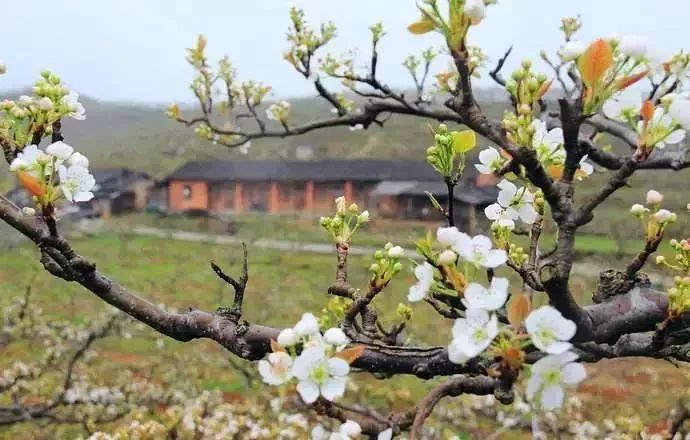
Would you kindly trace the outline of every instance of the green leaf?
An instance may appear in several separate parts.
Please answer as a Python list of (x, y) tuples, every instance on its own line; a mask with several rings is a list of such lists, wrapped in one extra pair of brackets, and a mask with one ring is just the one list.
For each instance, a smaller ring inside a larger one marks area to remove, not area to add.
[(452, 132), (453, 146), (455, 152), (460, 153), (465, 153), (473, 149), (476, 145), (476, 136), (473, 130), (464, 130), (462, 131)]

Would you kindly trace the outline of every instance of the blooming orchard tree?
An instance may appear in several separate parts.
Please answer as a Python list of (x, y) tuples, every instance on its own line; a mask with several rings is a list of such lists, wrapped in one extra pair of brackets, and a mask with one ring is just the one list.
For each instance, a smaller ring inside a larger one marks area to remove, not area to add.
[[(551, 71), (542, 73), (527, 59), (506, 79), (502, 72), (509, 50), (488, 73), (506, 92), (510, 104), (501, 121), (490, 120), (474, 97), (472, 82), (486, 66), (487, 56), (473, 44), (473, 33), (493, 7), (490, 0), (423, 0), (418, 4), (421, 17), (408, 28), (412, 34), (440, 33), (446, 43), (442, 51), (429, 50), (403, 61), (415, 84), (414, 94), (395, 91), (378, 77), (379, 43), (386, 35), (380, 22), (370, 27), (372, 48), (367, 68), (360, 69), (352, 56), (337, 57), (323, 52), (337, 32), (331, 22), (312, 30), (300, 9), (291, 10), (286, 59), (331, 107), (332, 116), (302, 124), (291, 119), (289, 102), (266, 103), (270, 87), (254, 81), (239, 81), (227, 57), (214, 69), (205, 55), (206, 41), (202, 36), (186, 57), (197, 73), (190, 87), (199, 101), (200, 115), (189, 119), (173, 104), (167, 114), (216, 144), (246, 149), (253, 139), (296, 136), (319, 129), (339, 127), (362, 129), (384, 124), (390, 115), (411, 115), (437, 122), (424, 157), (449, 189), (446, 207), (430, 196), (430, 203), (446, 217), (448, 224), (416, 243), (417, 262), (407, 264), (412, 252), (390, 243), (375, 254), (367, 286), (356, 287), (348, 283), (348, 253), (359, 229), (369, 221), (369, 212), (339, 196), (334, 216), (320, 219), (335, 244), (336, 278), (326, 291), (339, 305), (320, 317), (306, 311), (293, 328), (279, 329), (245, 321), (242, 309), (248, 280), (246, 247), (242, 274), (233, 278), (213, 263), (213, 271), (235, 290), (232, 305), (209, 312), (197, 310), (174, 314), (152, 304), (98, 271), (95, 264), (77, 253), (58, 231), (55, 207), (61, 200), (77, 203), (91, 199), (94, 182), (88, 171), (88, 160), (62, 141), (60, 122), (63, 117), (84, 118), (84, 109), (56, 75), (45, 72), (31, 96), (1, 103), (0, 142), (9, 167), (34, 198), (37, 207), (17, 207), (0, 198), (0, 218), (37, 244), (42, 266), (54, 276), (73, 282), (162, 334), (181, 341), (203, 338), (212, 339), (239, 357), (254, 361), (266, 385), (295, 388), (304, 403), (318, 414), (340, 420), (343, 425), (330, 432), (314, 427), (313, 438), (424, 438), (424, 423), (441, 399), (462, 394), (487, 395), (506, 405), (524, 392), (532, 415), (564, 406), (566, 391), (586, 378), (582, 363), (632, 355), (690, 361), (690, 245), (687, 240), (673, 240), (674, 258), (657, 257), (657, 263), (678, 274), (669, 292), (654, 290), (640, 272), (677, 216), (663, 207), (663, 195), (651, 190), (645, 204), (635, 204), (630, 210), (643, 224), (645, 239), (638, 256), (624, 267), (603, 272), (591, 305), (578, 304), (571, 289), (575, 238), (582, 227), (595, 219), (595, 210), (637, 173), (646, 170), (679, 170), (690, 166), (683, 149), (667, 150), (682, 142), (690, 125), (690, 92), (687, 87), (690, 56), (683, 52), (667, 59), (656, 58), (645, 39), (638, 36), (608, 37), (582, 43), (575, 38), (581, 24), (576, 18), (562, 20), (564, 42), (555, 59), (542, 52), (541, 57)], [(422, 380), (443, 378), (441, 383), (409, 410), (385, 414), (340, 403), (353, 370), (379, 375), (412, 375)], [(501, 177), (497, 201), (484, 211), (492, 225), (490, 234), (471, 237), (454, 227), (454, 189), (467, 166)], [(419, 347), (406, 345), (402, 334), (413, 321), (413, 307), (432, 306), (440, 320), (454, 321), (445, 346)], [(376, 300), (402, 270), (412, 270), (417, 280), (404, 302), (397, 307), (401, 322), (387, 329), (379, 320)], [(607, 183), (583, 201), (574, 197), (594, 171), (610, 173)], [(546, 222), (558, 231), (556, 247), (546, 251), (539, 240)], [(479, 135), (493, 144), (479, 153), (479, 164), (466, 163)], [(433, 60), (447, 56), (452, 67), (436, 74), (433, 86), (428, 85)], [(617, 153), (600, 145), (603, 134), (619, 139), (626, 148)], [(347, 92), (328, 89), (328, 79), (341, 81)], [(533, 307), (534, 296), (543, 295), (550, 305)], [(529, 236), (528, 248), (517, 246), (517, 234)], [(511, 270), (521, 279), (517, 284), (508, 281)], [(445, 123), (462, 124), (463, 130), (453, 131)]]

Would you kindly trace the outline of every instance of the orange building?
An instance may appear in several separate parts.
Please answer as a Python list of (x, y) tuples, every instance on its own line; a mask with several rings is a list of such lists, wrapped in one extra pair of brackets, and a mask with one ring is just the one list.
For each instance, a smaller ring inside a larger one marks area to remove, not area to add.
[[(173, 212), (202, 211), (215, 213), (234, 212), (303, 213), (308, 216), (329, 213), (333, 210), (335, 198), (341, 195), (365, 208), (390, 218), (437, 218), (424, 191), (430, 191), (442, 200), (447, 197), (445, 186), (433, 169), (425, 162), (377, 160), (326, 160), (306, 161), (195, 161), (185, 164), (166, 178), (168, 193), (168, 209)], [(476, 172), (469, 167), (455, 191), (456, 205), (484, 206), (496, 200), (495, 179), (479, 179)], [(467, 215), (467, 209), (458, 209), (458, 216)]]

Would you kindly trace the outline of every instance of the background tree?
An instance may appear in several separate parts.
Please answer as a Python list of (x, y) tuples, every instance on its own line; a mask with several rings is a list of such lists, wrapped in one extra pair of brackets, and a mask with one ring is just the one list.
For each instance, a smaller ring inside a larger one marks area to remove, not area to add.
[[(273, 386), (296, 382), (299, 396), (318, 413), (344, 422), (332, 438), (348, 438), (363, 434), (383, 440), (409, 430), (411, 438), (423, 438), (423, 424), (441, 399), (465, 394), (492, 395), (502, 404), (514, 401), (516, 384), (526, 378), (526, 394), (535, 414), (562, 406), (565, 386), (578, 384), (586, 373), (577, 359), (586, 362), (625, 356), (642, 356), (687, 361), (690, 356), (687, 309), (690, 305), (690, 247), (686, 240), (673, 240), (674, 260), (656, 259), (678, 275), (670, 292), (655, 291), (640, 270), (655, 252), (676, 215), (662, 207), (663, 195), (650, 191), (645, 202), (630, 208), (644, 226), (645, 240), (638, 255), (628, 265), (603, 272), (591, 305), (578, 305), (571, 288), (575, 238), (582, 227), (594, 220), (595, 211), (637, 172), (652, 169), (679, 170), (689, 166), (684, 150), (666, 153), (664, 147), (682, 142), (690, 120), (690, 98), (682, 92), (690, 59), (683, 52), (667, 60), (654, 60), (641, 37), (606, 38), (583, 44), (573, 38), (581, 24), (575, 19), (563, 19), (564, 44), (556, 61), (541, 53), (552, 70), (550, 79), (527, 60), (506, 80), (501, 73), (509, 49), (489, 74), (507, 93), (511, 106), (500, 122), (489, 119), (475, 98), (471, 82), (487, 59), (479, 49), (470, 45), (473, 28), (481, 25), (489, 3), (481, 0), (425, 0), (419, 4), (421, 18), (408, 28), (413, 34), (440, 33), (446, 41), (441, 54), (431, 50), (405, 61), (416, 87), (413, 96), (394, 90), (377, 77), (378, 43), (385, 34), (381, 24), (371, 26), (372, 51), (366, 70), (360, 71), (351, 57), (317, 56), (335, 35), (336, 27), (329, 23), (315, 30), (308, 26), (301, 11), (291, 10), (286, 58), (332, 107), (332, 117), (293, 124), (288, 102), (265, 103), (270, 87), (253, 81), (238, 82), (228, 58), (212, 69), (204, 53), (207, 41), (201, 36), (186, 58), (198, 73), (190, 85), (199, 102), (200, 115), (186, 118), (175, 104), (168, 109), (169, 116), (195, 129), (200, 136), (227, 147), (247, 148), (252, 139), (295, 136), (320, 129), (347, 125), (355, 130), (385, 124), (390, 115), (406, 115), (464, 125), (467, 129), (455, 132), (443, 124), (431, 129), (432, 140), (425, 157), (448, 187), (449, 205), (429, 201), (447, 217), (449, 225), (416, 245), (422, 262), (413, 269), (418, 280), (407, 298), (411, 302), (423, 301), (438, 311), (439, 319), (454, 319), (453, 335), (447, 347), (417, 347), (406, 345), (401, 337), (411, 317), (409, 305), (399, 306), (400, 322), (389, 329), (380, 324), (374, 302), (404, 266), (406, 251), (390, 243), (376, 254), (368, 285), (359, 289), (348, 284), (348, 253), (357, 230), (369, 220), (369, 212), (338, 197), (336, 215), (320, 222), (335, 241), (336, 276), (326, 293), (339, 298), (339, 305), (320, 318), (306, 312), (293, 328), (279, 329), (245, 321), (242, 310), (248, 278), (246, 248), (243, 271), (235, 278), (214, 263), (211, 268), (234, 292), (232, 303), (213, 312), (171, 313), (149, 302), (99, 272), (94, 263), (78, 254), (59, 232), (54, 205), (63, 198), (70, 202), (89, 201), (94, 183), (87, 158), (62, 141), (61, 118), (83, 118), (84, 109), (56, 75), (44, 71), (32, 97), (2, 103), (0, 142), (10, 168), (35, 198), (39, 214), (0, 199), (0, 219), (36, 243), (43, 267), (54, 276), (79, 284), (108, 303), (163, 334), (181, 341), (210, 338), (243, 359), (256, 360), (263, 380)], [(351, 369), (381, 375), (411, 374), (425, 380), (440, 376), (448, 377), (410, 410), (385, 415), (338, 403)], [(453, 227), (453, 190), (467, 164), (467, 153), (475, 147), (477, 133), (495, 145), (479, 153), (478, 171), (503, 176), (497, 201), (484, 212), (493, 223), (491, 236), (467, 236)], [(575, 196), (593, 170), (592, 163), (610, 172), (610, 179), (591, 197), (581, 200)], [(441, 55), (452, 61), (449, 71), (437, 73), (434, 91), (428, 88), (431, 61)], [(545, 250), (539, 241), (545, 222), (558, 231), (555, 247)], [(325, 78), (340, 80), (350, 93), (366, 99), (359, 109), (344, 91), (330, 91)], [(602, 135), (614, 136), (626, 146), (620, 152), (601, 147)], [(517, 274), (522, 282), (512, 288), (502, 275), (503, 265)], [(545, 294), (550, 306), (533, 307), (533, 295)], [(529, 244), (525, 250), (514, 243), (518, 234), (528, 234)], [(560, 86), (556, 103), (546, 100), (553, 83)], [(46, 136), (52, 142), (43, 150), (38, 146)], [(649, 80), (644, 96), (636, 88)]]

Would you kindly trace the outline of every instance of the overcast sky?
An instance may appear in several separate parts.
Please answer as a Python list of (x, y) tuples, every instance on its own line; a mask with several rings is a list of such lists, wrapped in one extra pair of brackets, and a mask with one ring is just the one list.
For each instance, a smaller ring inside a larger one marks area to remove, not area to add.
[[(189, 101), (187, 85), (192, 73), (184, 60), (184, 49), (192, 44), (201, 32), (209, 38), (209, 55), (217, 57), (227, 53), (237, 68), (241, 78), (261, 80), (273, 86), (275, 96), (282, 97), (313, 94), (311, 86), (298, 76), (282, 58), (288, 21), (287, 11), (292, 4), (303, 8), (311, 24), (332, 20), (338, 27), (338, 36), (329, 51), (338, 54), (357, 47), (361, 63), (365, 62), (369, 40), (368, 26), (381, 19), (388, 34), (381, 44), (381, 77), (394, 86), (409, 86), (407, 75), (399, 64), (407, 55), (440, 43), (439, 37), (410, 35), (404, 28), (418, 17), (414, 0), (113, 0), (0, 0), (0, 57), (8, 66), (8, 74), (0, 78), (0, 91), (30, 85), (42, 69), (49, 69), (61, 75), (67, 84), (81, 93), (105, 100), (152, 102)], [(690, 11), (685, 0), (500, 0), (499, 4), (488, 9), (488, 17), (471, 35), (471, 44), (480, 44), (494, 61), (511, 45), (515, 45), (512, 63), (529, 56), (536, 59), (539, 49), (554, 51), (561, 40), (558, 29), (560, 17), (581, 14), (584, 24), (582, 40), (613, 34), (637, 33), (646, 35), (655, 45), (668, 51), (679, 48), (682, 42), (690, 43)]]

